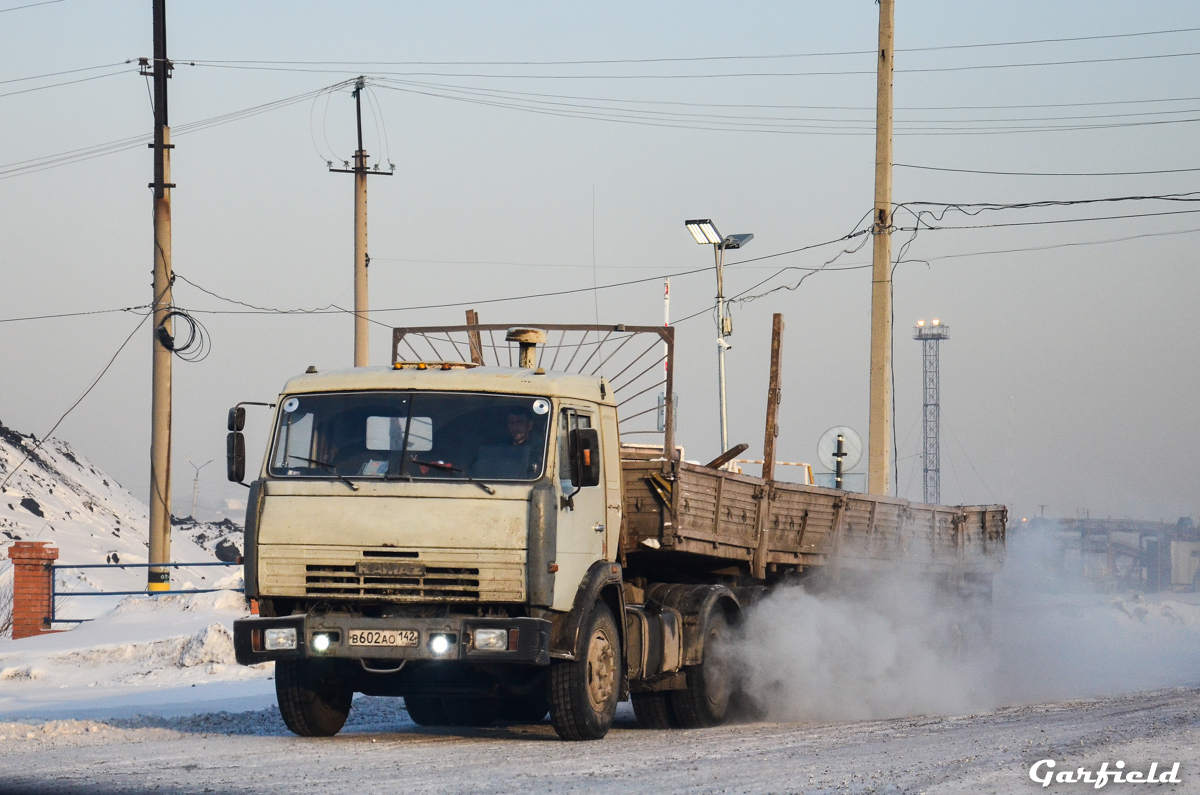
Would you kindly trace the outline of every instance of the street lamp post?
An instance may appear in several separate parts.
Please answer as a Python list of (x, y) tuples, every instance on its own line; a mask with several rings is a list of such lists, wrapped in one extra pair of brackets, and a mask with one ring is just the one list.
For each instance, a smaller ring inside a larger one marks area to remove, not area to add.
[(713, 245), (717, 280), (716, 310), (718, 330), (717, 346), (719, 386), (721, 453), (729, 449), (727, 413), (725, 361), (725, 353), (730, 347), (725, 338), (732, 334), (732, 323), (728, 311), (728, 304), (723, 294), (723, 268), (724, 250), (729, 249), (739, 249), (753, 238), (753, 234), (739, 234), (722, 237), (711, 220), (707, 219), (685, 221), (685, 226), (699, 245)]

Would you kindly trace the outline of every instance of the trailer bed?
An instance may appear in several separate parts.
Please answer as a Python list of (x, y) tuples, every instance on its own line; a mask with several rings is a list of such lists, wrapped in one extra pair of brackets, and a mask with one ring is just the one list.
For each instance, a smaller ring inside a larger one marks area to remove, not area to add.
[(657, 552), (686, 553), (748, 566), (759, 578), (771, 572), (835, 565), (861, 569), (889, 569), (907, 566), (933, 571), (986, 574), (998, 570), (1003, 560), (1007, 511), (1004, 506), (937, 506), (760, 478), (694, 464), (630, 458), (622, 460), (624, 514), (620, 549), (625, 556)]

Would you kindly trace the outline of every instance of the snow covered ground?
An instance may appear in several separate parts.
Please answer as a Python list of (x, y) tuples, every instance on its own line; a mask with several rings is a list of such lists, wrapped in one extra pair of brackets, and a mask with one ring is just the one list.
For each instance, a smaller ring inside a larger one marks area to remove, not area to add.
[[(332, 739), (300, 739), (287, 733), (275, 705), (272, 665), (243, 669), (233, 660), (231, 621), (247, 612), (243, 596), (232, 590), (190, 595), (64, 598), (59, 614), (92, 619), (65, 632), (14, 641), (0, 638), (0, 793), (271, 792), (317, 789), (323, 793), (602, 792), (1005, 793), (1042, 790), (1027, 775), (1032, 762), (1052, 757), (1063, 767), (1180, 762), (1183, 782), (1172, 791), (1200, 792), (1200, 597), (1193, 594), (1096, 594), (1080, 584), (1046, 579), (1015, 542), (1006, 572), (997, 581), (992, 646), (962, 655), (940, 648), (953, 615), (927, 593), (883, 585), (874, 593), (815, 596), (796, 589), (778, 592), (762, 605), (739, 652), (772, 721), (685, 732), (640, 730), (625, 703), (609, 738), (588, 745), (560, 742), (550, 726), (497, 725), (486, 729), (430, 729), (414, 726), (399, 699), (358, 697), (344, 732)], [(0, 540), (51, 540), (60, 548), (60, 563), (145, 562), (145, 507), (66, 444), (52, 439), (9, 483), (0, 499)], [(194, 562), (230, 556), (242, 543), (237, 525), (182, 522), (174, 527), (173, 559)], [(96, 569), (59, 572), (61, 590), (137, 590), (145, 585), (144, 569)], [(241, 575), (200, 567), (174, 576), (175, 586), (237, 588)], [(6, 474), (36, 442), (0, 426), (0, 473)], [(1044, 791), (1069, 793), (1090, 787), (1062, 784)]]

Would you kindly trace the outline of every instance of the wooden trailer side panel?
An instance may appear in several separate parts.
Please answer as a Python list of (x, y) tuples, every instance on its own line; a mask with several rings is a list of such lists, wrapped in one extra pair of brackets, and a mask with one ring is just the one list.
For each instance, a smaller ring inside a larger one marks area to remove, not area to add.
[(741, 562), (751, 561), (759, 544), (758, 513), (765, 510), (767, 564), (809, 567), (835, 563), (853, 568), (888, 568), (903, 564), (940, 569), (997, 569), (1003, 554), (1006, 513), (1003, 506), (934, 506), (797, 484), (776, 482), (687, 463), (680, 464), (674, 482), (663, 476), (663, 461), (623, 461), (625, 487), (622, 547), (626, 552), (660, 548)]

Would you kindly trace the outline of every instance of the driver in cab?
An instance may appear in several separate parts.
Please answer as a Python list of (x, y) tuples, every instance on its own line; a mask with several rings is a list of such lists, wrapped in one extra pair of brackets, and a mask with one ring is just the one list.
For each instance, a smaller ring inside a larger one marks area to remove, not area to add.
[(506, 414), (507, 443), (481, 446), (471, 472), (474, 477), (497, 479), (525, 479), (536, 478), (541, 472), (541, 445), (537, 444), (533, 436), (534, 419), (529, 409), (522, 407), (512, 407)]

